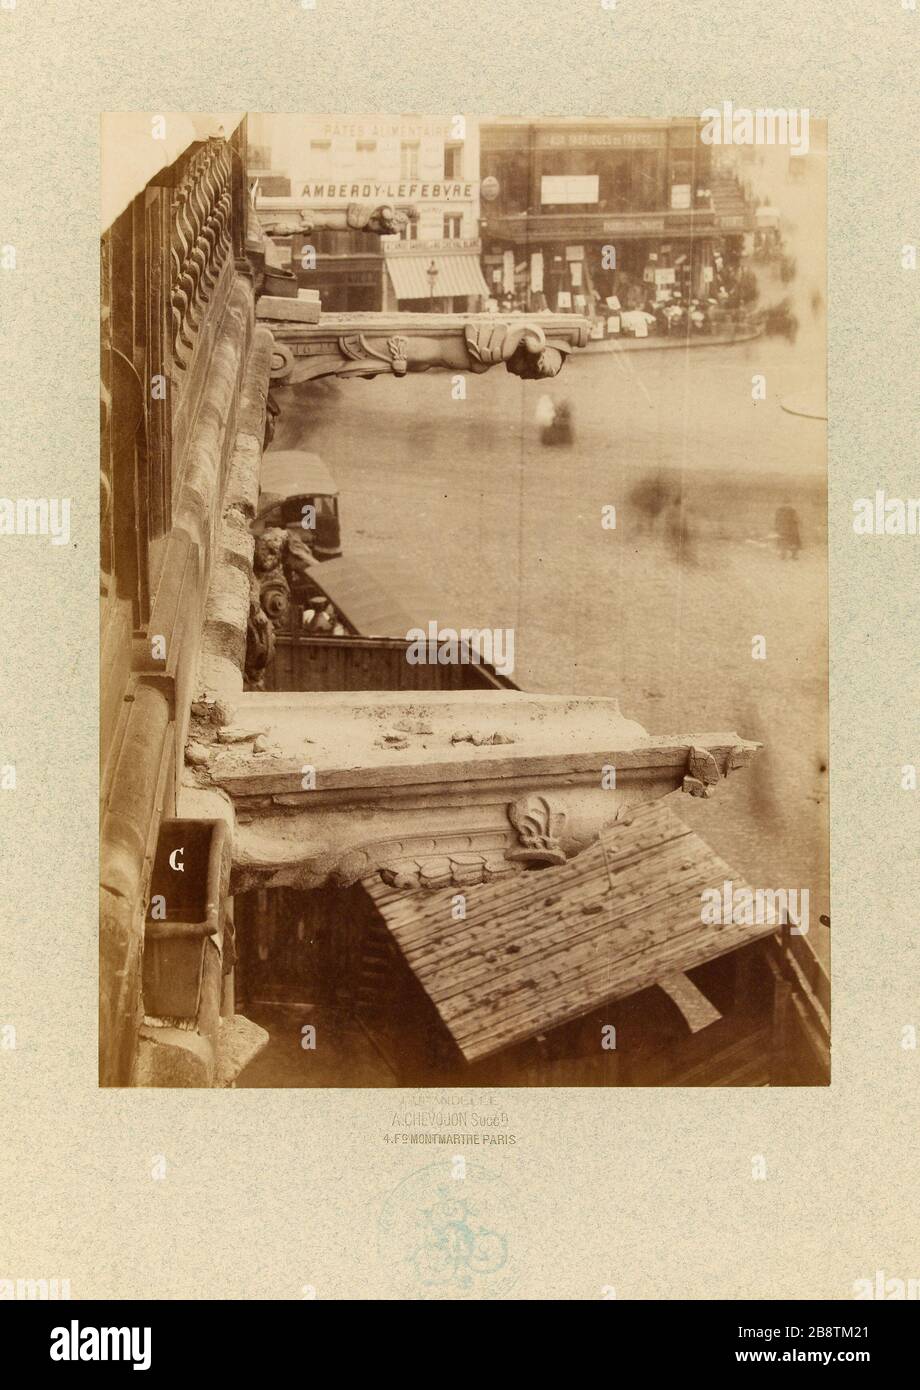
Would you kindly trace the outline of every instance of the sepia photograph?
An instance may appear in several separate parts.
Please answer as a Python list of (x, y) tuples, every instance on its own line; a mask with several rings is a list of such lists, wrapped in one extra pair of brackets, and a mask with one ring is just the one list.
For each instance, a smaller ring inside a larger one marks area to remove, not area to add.
[(412, 1088), (825, 1087), (830, 1083), (830, 916), (828, 686), (826, 123), (801, 111), (721, 105), (681, 117), (430, 114), (129, 113), (101, 117), (100, 854), (99, 1085), (114, 1088)]

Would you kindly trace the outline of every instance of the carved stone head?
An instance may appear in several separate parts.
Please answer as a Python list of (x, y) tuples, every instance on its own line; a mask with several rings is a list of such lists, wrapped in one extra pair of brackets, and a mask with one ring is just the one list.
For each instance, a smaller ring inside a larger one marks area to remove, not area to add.
[(260, 535), (256, 537), (255, 545), (254, 564), (255, 571), (259, 574), (264, 575), (273, 572), (281, 567), (287, 543), (287, 533), (283, 528), (273, 527), (267, 529)]

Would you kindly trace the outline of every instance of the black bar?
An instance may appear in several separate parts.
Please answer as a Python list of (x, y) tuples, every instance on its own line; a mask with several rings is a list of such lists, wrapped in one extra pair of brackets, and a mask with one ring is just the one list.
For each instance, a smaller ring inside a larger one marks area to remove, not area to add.
[[(236, 1382), (251, 1370), (264, 1379), (284, 1371), (305, 1373), (304, 1348), (316, 1346), (313, 1333), (328, 1326), (326, 1313), (307, 1297), (297, 1302), (131, 1301), (19, 1301), (2, 1323), (5, 1365), (19, 1364), (25, 1376), (36, 1368), (69, 1380), (75, 1372), (133, 1375), (135, 1358), (145, 1377), (170, 1377), (175, 1385), (200, 1372), (214, 1381), (226, 1373)], [(594, 1334), (603, 1328), (611, 1373), (616, 1377), (618, 1364), (630, 1373), (735, 1371), (766, 1369), (775, 1373), (791, 1365), (810, 1365), (825, 1373), (852, 1366), (874, 1374), (912, 1365), (918, 1321), (916, 1303), (884, 1291), (884, 1307), (866, 1280), (866, 1297), (835, 1301), (643, 1302), (616, 1300), (605, 1290), (586, 1300), (614, 1302), (588, 1324)], [(386, 1301), (386, 1290), (369, 1290), (339, 1301)], [(119, 1359), (91, 1359), (103, 1347), (119, 1351)]]

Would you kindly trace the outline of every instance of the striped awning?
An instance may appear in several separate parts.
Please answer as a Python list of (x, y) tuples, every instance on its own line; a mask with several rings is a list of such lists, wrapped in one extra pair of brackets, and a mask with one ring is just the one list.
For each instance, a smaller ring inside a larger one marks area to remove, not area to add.
[[(468, 296), (489, 296), (489, 289), (483, 277), (477, 254), (425, 253), (418, 255), (387, 255), (386, 264), (397, 299), (420, 299)], [(433, 261), (438, 271), (433, 287), (429, 281), (427, 271)]]

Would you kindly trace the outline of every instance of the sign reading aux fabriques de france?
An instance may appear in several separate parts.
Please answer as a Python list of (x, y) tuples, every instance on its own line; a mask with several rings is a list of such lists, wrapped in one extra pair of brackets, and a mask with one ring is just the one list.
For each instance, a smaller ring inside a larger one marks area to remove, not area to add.
[(477, 186), (476, 182), (443, 180), (425, 182), (418, 180), (398, 181), (353, 180), (345, 182), (311, 181), (304, 184), (301, 196), (325, 203), (378, 200), (384, 202), (435, 203), (472, 201), (476, 194)]

